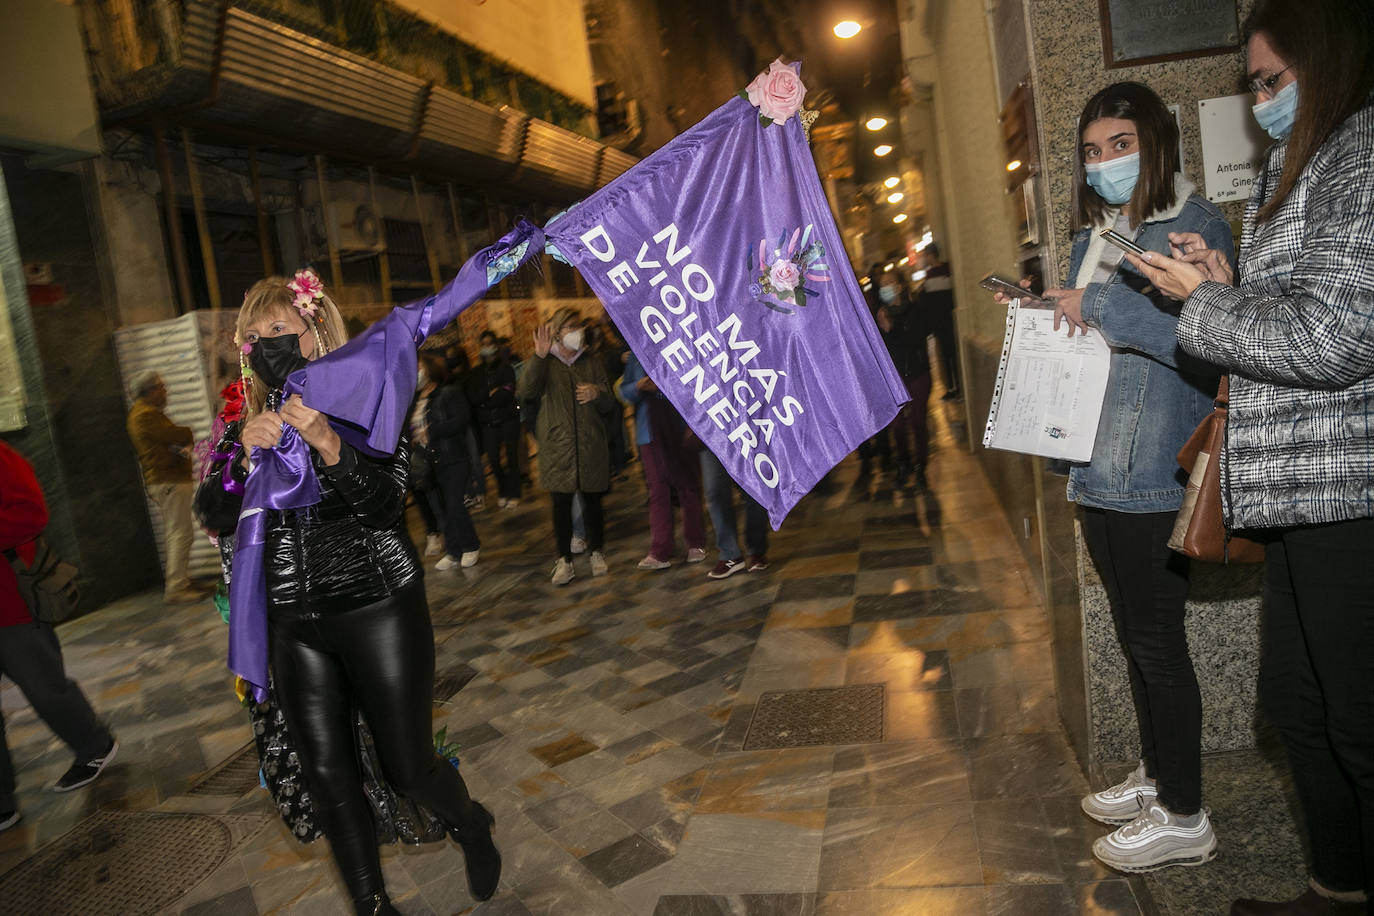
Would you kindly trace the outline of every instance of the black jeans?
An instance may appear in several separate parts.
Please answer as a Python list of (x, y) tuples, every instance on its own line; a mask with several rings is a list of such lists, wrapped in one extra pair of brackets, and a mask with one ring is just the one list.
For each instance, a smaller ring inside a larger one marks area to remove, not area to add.
[[(521, 475), (518, 453), (521, 430), (519, 419), (511, 419), (496, 425), (487, 425), (482, 428), (483, 442), (489, 465), (496, 481), (499, 498), (518, 499), (521, 494)], [(503, 446), (505, 451), (505, 462), (500, 461)]]
[(1291, 763), (1296, 791), (1305, 815), (1312, 856), (1312, 876), (1327, 889), (1344, 892), (1374, 889), (1374, 519), (1367, 518), (1330, 524), (1278, 530), (1266, 547), (1263, 637), (1259, 687), (1261, 704), (1282, 734)]
[(1084, 539), (1107, 593), (1126, 662), (1147, 774), (1157, 781), (1159, 803), (1175, 814), (1186, 816), (1199, 812), (1201, 805), (1201, 697), (1183, 626), (1190, 573), (1188, 559), (1167, 547), (1177, 513), (1132, 513), (1084, 507), (1081, 514)]
[[(559, 557), (572, 561), (571, 540), (573, 532), (572, 519), (572, 504), (575, 493), (551, 492), (556, 546)], [(600, 551), (604, 543), (604, 518), (602, 508), (602, 493), (594, 493), (582, 492), (583, 504), (583, 514), (589, 551)]]
[(319, 820), (349, 892), (355, 900), (384, 890), (372, 814), (364, 794), (352, 720), (355, 705), (362, 712), (373, 735), (385, 777), (398, 792), (430, 808), (449, 826), (463, 826), (474, 814), (464, 781), (456, 769), (436, 755), (433, 741), (432, 698), (435, 659), (433, 635), (422, 582), (374, 604), (312, 620), (273, 619), (271, 623), (271, 662), (282, 710), (295, 738)]
[(471, 472), (466, 456), (461, 460), (453, 463), (436, 465), (437, 484), (444, 503), (443, 530), (446, 553), (456, 558), (463, 553), (479, 549), (480, 541), (470, 514), (464, 503), (464, 495), (470, 480)]

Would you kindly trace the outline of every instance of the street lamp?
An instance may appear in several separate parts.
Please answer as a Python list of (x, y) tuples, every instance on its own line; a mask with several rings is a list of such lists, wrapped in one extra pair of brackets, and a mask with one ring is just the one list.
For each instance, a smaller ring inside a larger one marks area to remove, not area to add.
[(833, 31), (836, 36), (842, 39), (848, 39), (853, 37), (861, 31), (862, 26), (857, 22), (850, 20), (844, 20), (834, 25)]
[(900, 179), (895, 176), (890, 176), (884, 182), (884, 187), (890, 189), (895, 188), (900, 183)]
[(886, 126), (888, 122), (886, 118), (879, 116), (873, 116), (865, 122), (865, 127), (871, 131), (877, 131), (882, 129)]
[(882, 157), (886, 156), (892, 152), (893, 148), (891, 145), (883, 144), (874, 148), (873, 152), (875, 156)]
[(894, 204), (900, 202), (904, 197), (904, 193), (897, 191), (888, 195), (886, 199), (888, 203)]
[(899, 224), (907, 220), (908, 216), (904, 213), (899, 213), (893, 217), (893, 221), (895, 224)]

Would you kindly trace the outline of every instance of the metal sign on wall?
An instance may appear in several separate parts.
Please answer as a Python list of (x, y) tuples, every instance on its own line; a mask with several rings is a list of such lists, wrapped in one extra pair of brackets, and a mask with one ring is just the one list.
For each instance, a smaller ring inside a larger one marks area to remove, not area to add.
[(1254, 96), (1245, 94), (1198, 100), (1203, 165), (1207, 199), (1214, 202), (1248, 199), (1251, 185), (1261, 165), (1265, 151), (1272, 141), (1258, 126), (1251, 112)]
[(1114, 67), (1235, 51), (1240, 42), (1237, 12), (1235, 0), (1099, 0), (1106, 67)]

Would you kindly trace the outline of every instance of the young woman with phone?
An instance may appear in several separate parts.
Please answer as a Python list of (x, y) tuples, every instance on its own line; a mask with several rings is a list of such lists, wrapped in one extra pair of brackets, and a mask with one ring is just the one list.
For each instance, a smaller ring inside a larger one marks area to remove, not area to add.
[(1182, 352), (1175, 338), (1178, 304), (1159, 293), (1100, 233), (1111, 228), (1146, 250), (1168, 252), (1170, 232), (1195, 232), (1231, 260), (1233, 249), (1228, 221), (1179, 174), (1177, 122), (1158, 96), (1143, 84), (1126, 82), (1110, 85), (1089, 99), (1080, 116), (1074, 170), (1076, 233), (1073, 240), (1068, 287), (1045, 290), (1044, 297), (1055, 302), (1055, 323), (1068, 322), (1068, 333), (1095, 331), (1112, 347), (1108, 387), (1090, 463), (1071, 468), (1067, 498), (1079, 503), (1084, 539), (1105, 587), (1124, 654), (1141, 741), (1141, 763), (1120, 783), (1082, 799), (1084, 813), (1118, 829), (1094, 842), (1093, 853), (1108, 866), (1127, 872), (1148, 871), (1172, 865), (1201, 865), (1214, 857), (1217, 843), (1201, 799), (1201, 700), (1183, 626), (1189, 582), (1188, 559), (1167, 546), (1186, 480), (1176, 461), (1177, 452), (1212, 406), (1218, 379), (1217, 369)]

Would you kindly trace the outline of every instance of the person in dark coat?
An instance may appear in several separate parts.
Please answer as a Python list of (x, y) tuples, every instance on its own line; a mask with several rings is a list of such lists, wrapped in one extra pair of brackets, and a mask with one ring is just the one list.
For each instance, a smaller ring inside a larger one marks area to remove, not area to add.
[(464, 500), (471, 473), (468, 449), (468, 435), (471, 424), (471, 409), (465, 393), (450, 381), (445, 360), (436, 353), (427, 351), (420, 354), (421, 369), (427, 379), (437, 384), (429, 396), (426, 423), (430, 451), (434, 464), (436, 481), (444, 506), (443, 527), (444, 555), (435, 565), (435, 570), (444, 571), (460, 565), (466, 569), (476, 564), (479, 555), (480, 541)]
[(516, 395), (516, 376), (508, 356), (502, 352), (495, 334), (489, 328), (480, 335), (480, 362), (470, 371), (467, 390), (470, 402), (475, 409), (482, 442), (498, 489), (498, 506), (504, 509), (518, 505), (521, 494), (521, 481), (518, 455), (520, 435), (520, 418)]

